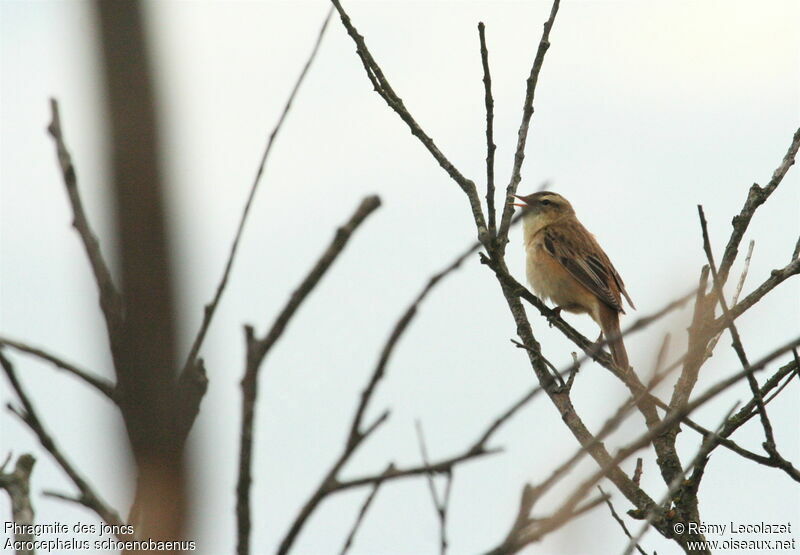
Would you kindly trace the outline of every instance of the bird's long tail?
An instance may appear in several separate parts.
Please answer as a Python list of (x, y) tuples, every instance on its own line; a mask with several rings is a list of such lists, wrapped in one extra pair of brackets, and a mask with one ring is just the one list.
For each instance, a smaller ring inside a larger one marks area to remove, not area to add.
[(620, 369), (626, 372), (629, 370), (629, 361), (626, 349), (621, 335), (619, 321), (619, 313), (607, 306), (601, 306), (599, 312), (600, 325), (604, 336), (609, 345), (614, 364)]

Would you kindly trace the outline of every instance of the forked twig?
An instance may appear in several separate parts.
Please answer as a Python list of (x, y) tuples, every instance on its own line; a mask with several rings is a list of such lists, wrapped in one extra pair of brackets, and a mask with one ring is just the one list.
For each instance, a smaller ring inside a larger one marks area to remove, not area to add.
[(254, 419), (257, 394), (258, 373), (265, 356), (280, 338), (299, 307), (319, 282), (345, 247), (354, 232), (380, 205), (380, 199), (376, 196), (368, 196), (360, 204), (348, 221), (337, 230), (332, 242), (293, 293), (265, 336), (259, 340), (251, 326), (245, 326), (246, 344), (247, 348), (245, 373), (241, 383), (243, 396), (239, 464), (239, 474), (237, 486), (237, 552), (241, 555), (249, 554), (250, 520), (250, 494)]
[[(426, 477), (433, 504), (439, 520), (440, 534), (440, 555), (445, 555), (448, 545), (446, 530), (447, 526), (447, 514), (453, 478), (452, 470), (445, 473), (446, 480), (445, 491), (441, 499), (438, 494), (432, 473), (427, 473)], [(428, 455), (421, 423), (416, 421), (416, 430), (418, 438), (419, 446), (423, 462), (426, 467), (430, 466)]]
[(41, 444), (53, 457), (80, 492), (80, 496), (73, 500), (93, 511), (109, 525), (116, 526), (123, 524), (117, 512), (108, 506), (94, 491), (88, 483), (71, 464), (56, 444), (54, 439), (44, 427), (32, 403), (17, 378), (13, 365), (0, 350), (0, 363), (6, 375), (22, 406), (21, 410), (9, 406), (13, 413), (18, 417), (35, 433)]

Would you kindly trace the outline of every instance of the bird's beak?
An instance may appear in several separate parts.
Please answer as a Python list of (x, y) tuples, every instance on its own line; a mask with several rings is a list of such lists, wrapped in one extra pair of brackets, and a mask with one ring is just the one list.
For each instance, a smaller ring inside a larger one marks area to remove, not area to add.
[[(529, 204), (525, 203), (526, 204), (513, 203), (513, 205), (519, 207), (523, 208), (527, 208)], [(518, 195), (514, 195), (514, 197), (523, 201), (524, 203), (525, 201), (526, 200), (522, 197)]]

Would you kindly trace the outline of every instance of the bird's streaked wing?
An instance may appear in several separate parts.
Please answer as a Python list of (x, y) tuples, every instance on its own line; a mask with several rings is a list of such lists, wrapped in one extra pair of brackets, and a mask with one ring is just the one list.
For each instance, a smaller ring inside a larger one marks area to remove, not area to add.
[(574, 277), (611, 308), (624, 314), (620, 293), (634, 306), (625, 290), (623, 282), (608, 258), (588, 231), (579, 224), (571, 223), (556, 223), (544, 229), (544, 243), (546, 251)]

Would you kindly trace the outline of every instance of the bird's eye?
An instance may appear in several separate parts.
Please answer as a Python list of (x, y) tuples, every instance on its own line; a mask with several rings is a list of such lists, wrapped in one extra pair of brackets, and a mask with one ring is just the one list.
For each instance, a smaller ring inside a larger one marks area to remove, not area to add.
[(541, 201), (541, 204), (546, 206), (551, 204), (551, 201), (546, 199)]

